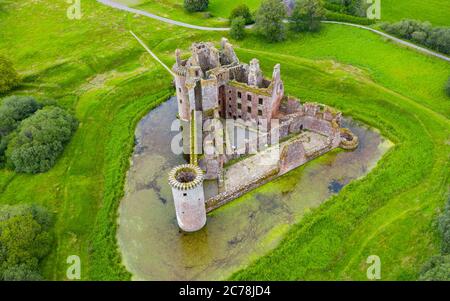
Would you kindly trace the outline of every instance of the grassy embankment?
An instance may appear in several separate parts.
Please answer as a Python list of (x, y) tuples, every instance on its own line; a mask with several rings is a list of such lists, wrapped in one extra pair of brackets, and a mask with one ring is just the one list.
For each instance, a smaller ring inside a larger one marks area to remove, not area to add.
[[(448, 110), (448, 100), (443, 97), (430, 98), (426, 105), (416, 96), (401, 90), (400, 86), (390, 90), (358, 73), (337, 76), (330, 71), (333, 67), (331, 62), (325, 69), (310, 66), (302, 59), (290, 54), (275, 56), (263, 49), (253, 54), (264, 55), (270, 61), (269, 66), (282, 58), (283, 72), (288, 91), (296, 95), (301, 95), (308, 99), (326, 103), (341, 109), (346, 114), (377, 128), (396, 145), (383, 159), (374, 171), (363, 179), (352, 183), (342, 191), (291, 229), (287, 236), (275, 250), (235, 275), (232, 279), (307, 279), (311, 280), (338, 279), (366, 279), (366, 258), (373, 254), (380, 256), (383, 266), (383, 279), (415, 280), (422, 264), (430, 255), (437, 252), (437, 247), (433, 224), (434, 217), (445, 199), (448, 182), (448, 148), (449, 122), (438, 108), (446, 105)], [(440, 78), (434, 86), (442, 82), (446, 72), (443, 64)], [(380, 51), (393, 46), (380, 44)], [(434, 93), (428, 90), (429, 97)]]
[(429, 0), (425, 1), (417, 0), (381, 0), (381, 21), (395, 22), (404, 19), (414, 19), (422, 21), (428, 21), (437, 26), (450, 26), (450, 1), (444, 0)]
[(184, 10), (183, 5), (183, 0), (159, 0), (155, 1), (141, 0), (117, 0), (117, 2), (125, 4), (129, 6), (150, 12), (165, 17), (184, 22), (201, 26), (220, 27), (228, 27), (229, 23), (228, 19), (233, 8), (241, 4), (245, 4), (249, 6), (251, 10), (255, 10), (259, 7), (260, 0), (229, 0), (225, 1), (217, 0), (211, 0), (208, 8), (206, 12), (189, 13)]
[[(290, 231), (278, 248), (234, 276), (240, 279), (365, 279), (364, 262), (368, 255), (377, 254), (383, 259), (383, 279), (414, 279), (422, 262), (437, 250), (438, 242), (432, 226), (432, 221), (444, 199), (448, 183), (447, 174), (448, 167), (449, 103), (442, 90), (448, 71), (448, 64), (393, 45), (370, 33), (351, 28), (327, 26), (321, 34), (292, 37), (286, 43), (267, 45), (253, 36), (237, 45), (239, 54), (245, 61), (258, 56), (268, 76), (274, 63), (281, 62), (287, 91), (291, 94), (335, 106), (351, 116), (377, 128), (397, 144), (371, 174), (347, 187), (337, 196), (310, 214)], [(0, 171), (0, 203), (36, 202), (51, 208), (57, 215), (55, 250), (45, 263), (45, 275), (52, 279), (63, 279), (65, 274), (65, 257), (74, 254), (82, 256), (83, 279), (127, 279), (128, 275), (120, 265), (114, 238), (117, 206), (120, 199), (133, 141), (134, 125), (143, 114), (172, 93), (169, 76), (147, 56), (127, 32), (128, 25), (144, 37), (149, 46), (167, 63), (173, 63), (173, 50), (177, 47), (187, 49), (190, 42), (205, 39), (219, 41), (219, 34), (185, 30), (140, 17), (136, 18), (92, 2), (84, 3), (84, 18), (79, 21), (69, 21), (64, 17), (66, 5), (49, 2), (13, 4), (6, 14), (0, 15), (0, 26), (9, 30), (1, 33), (0, 52), (9, 56), (24, 76), (26, 85), (21, 92), (54, 97), (67, 107), (73, 109), (81, 123), (80, 128), (55, 168), (45, 174), (34, 176), (17, 175), (6, 171)], [(363, 70), (329, 61), (317, 61), (330, 59), (355, 66)]]
[[(65, 279), (66, 259), (70, 254), (81, 256), (83, 279), (128, 279), (129, 275), (119, 263), (120, 258), (115, 244), (116, 211), (123, 189), (123, 183), (134, 141), (134, 127), (141, 116), (173, 94), (170, 75), (149, 57), (128, 32), (129, 24), (133, 23), (137, 32), (146, 32), (149, 26), (153, 28), (151, 34), (156, 39), (148, 43), (155, 50), (163, 40), (177, 44), (194, 36), (188, 32), (179, 30), (174, 40), (167, 39), (168, 27), (158, 28), (158, 22), (151, 24), (142, 18), (135, 21), (128, 15), (103, 6), (93, 1), (83, 1), (83, 19), (71, 21), (66, 16), (67, 5), (63, 2), (45, 1), (37, 3), (31, 0), (8, 5), (0, 15), (0, 27), (7, 29), (1, 31), (0, 53), (10, 57), (23, 77), (24, 85), (13, 94), (29, 94), (57, 99), (58, 103), (73, 111), (80, 122), (80, 127), (55, 167), (48, 173), (37, 175), (26, 175), (0, 170), (0, 204), (35, 203), (42, 204), (57, 214), (54, 250), (43, 265), (45, 277), (51, 279)], [(172, 50), (159, 54), (168, 57), (168, 64), (172, 59)]]

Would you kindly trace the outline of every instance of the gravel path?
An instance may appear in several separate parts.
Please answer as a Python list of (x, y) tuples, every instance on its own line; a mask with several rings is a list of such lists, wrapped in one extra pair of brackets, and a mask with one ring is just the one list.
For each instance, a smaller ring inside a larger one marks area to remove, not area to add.
[[(157, 20), (170, 24), (193, 29), (207, 31), (228, 31), (230, 28), (212, 27), (207, 27), (194, 25), (170, 19), (153, 14), (142, 10), (131, 8), (125, 5), (109, 0), (96, 0), (105, 5), (113, 8), (148, 17)], [(397, 43), (416, 50), (423, 53), (433, 56), (446, 61), (450, 63), (450, 58), (444, 55), (414, 44), (395, 37), (375, 29), (366, 26), (350, 23), (334, 21), (322, 21), (323, 23), (330, 24), (336, 24), (354, 27), (370, 31), (374, 33), (384, 37)], [(251, 28), (253, 26), (247, 26), (247, 28)]]

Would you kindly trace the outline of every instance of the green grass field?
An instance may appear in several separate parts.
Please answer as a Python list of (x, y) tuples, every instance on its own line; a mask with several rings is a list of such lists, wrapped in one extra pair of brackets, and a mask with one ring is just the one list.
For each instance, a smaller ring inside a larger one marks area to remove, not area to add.
[[(243, 3), (249, 6), (252, 11), (257, 9), (261, 0), (228, 0), (224, 1), (218, 0), (211, 0), (207, 11), (211, 13), (211, 17), (205, 17), (205, 13), (186, 13), (183, 9), (183, 0), (115, 0), (118, 2), (177, 20), (199, 25), (218, 26), (228, 25), (226, 20), (229, 16), (233, 8)], [(450, 7), (450, 0), (430, 0), (426, 1), (416, 0), (381, 0), (381, 21), (395, 22), (404, 19), (415, 19), (423, 21), (428, 21), (437, 26), (450, 26), (450, 19), (449, 15)]]
[(381, 0), (381, 21), (398, 21), (404, 19), (413, 19), (430, 22), (436, 26), (450, 26), (450, 18), (449, 14), (450, 8), (450, 0), (429, 0), (425, 1), (415, 0)]
[[(252, 34), (245, 40), (235, 44), (241, 60), (248, 61), (253, 57), (258, 57), (267, 76), (275, 63), (280, 62), (287, 92), (304, 100), (313, 100), (334, 106), (348, 115), (380, 130), (395, 146), (368, 176), (349, 185), (338, 195), (310, 214), (290, 230), (285, 238), (275, 250), (234, 275), (234, 279), (365, 279), (365, 259), (374, 253), (382, 258), (382, 279), (415, 280), (421, 264), (438, 251), (439, 242), (433, 223), (446, 197), (448, 184), (449, 124), (450, 100), (443, 92), (444, 84), (450, 74), (448, 63), (402, 48), (366, 31), (335, 25), (327, 25), (320, 34), (291, 36), (285, 43), (268, 45)], [(115, 240), (117, 208), (123, 193), (123, 183), (133, 145), (134, 128), (139, 118), (173, 93), (170, 75), (150, 58), (128, 32), (130, 28), (145, 40), (149, 47), (169, 65), (173, 64), (175, 47), (187, 50), (191, 42), (203, 40), (219, 41), (221, 34), (194, 31), (123, 13), (101, 5), (92, 0), (82, 2), (83, 18), (78, 21), (68, 20), (65, 14), (67, 6), (64, 2), (25, 0), (19, 3), (11, 3), (0, 15), (0, 37), (0, 53), (10, 57), (24, 78), (24, 85), (17, 93), (52, 97), (75, 113), (80, 122), (80, 127), (55, 167), (48, 173), (31, 176), (0, 170), (0, 204), (31, 203), (43, 204), (57, 214), (57, 220), (54, 231), (56, 238), (54, 250), (43, 265), (45, 276), (50, 279), (64, 279), (69, 255), (81, 255), (83, 279), (129, 279), (129, 275), (120, 264), (120, 257)], [(216, 10), (226, 16), (225, 10), (218, 6)], [(202, 24), (199, 16), (190, 16)]]

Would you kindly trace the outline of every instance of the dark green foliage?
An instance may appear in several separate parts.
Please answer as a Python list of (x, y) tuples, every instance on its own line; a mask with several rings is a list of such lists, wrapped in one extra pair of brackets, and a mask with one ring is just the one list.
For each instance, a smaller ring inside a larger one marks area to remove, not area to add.
[(450, 97), (450, 76), (446, 84), (445, 90), (447, 95)]
[(326, 2), (325, 7), (329, 10), (350, 15), (361, 17), (366, 17), (366, 14), (368, 6), (367, 2), (364, 0), (326, 0)]
[(339, 1), (341, 0), (338, 0), (338, 2), (330, 0), (325, 0), (323, 3), (325, 9), (336, 12), (341, 13), (342, 11), (342, 6)]
[(237, 40), (242, 40), (245, 36), (245, 19), (242, 17), (235, 17), (231, 22), (230, 36), (234, 39)]
[(38, 280), (42, 279), (39, 269), (39, 263), (49, 253), (52, 243), (52, 237), (49, 231), (52, 223), (52, 217), (45, 209), (32, 205), (28, 206), (0, 206), (0, 280)]
[(438, 224), (439, 224), (438, 228), (442, 238), (442, 243), (441, 250), (443, 254), (450, 254), (450, 200), (449, 200), (445, 208), (444, 212), (439, 219)]
[(207, 9), (209, 4), (209, 0), (184, 0), (184, 8), (189, 12), (196, 12), (203, 11)]
[(243, 17), (246, 25), (251, 24), (254, 22), (253, 17), (248, 6), (246, 4), (242, 4), (233, 9), (233, 11), (232, 11), (229, 19), (231, 21), (238, 17)]
[(256, 14), (256, 29), (258, 33), (266, 38), (270, 42), (276, 42), (284, 40), (286, 35), (286, 29), (285, 25), (283, 21), (286, 16), (286, 10), (284, 5), (281, 1), (277, 0), (263, 0), (261, 5)]
[(46, 107), (36, 112), (37, 113), (22, 122), (15, 137), (10, 141), (6, 152), (7, 164), (17, 172), (36, 173), (48, 171), (55, 163), (58, 156), (62, 153), (65, 144), (69, 141), (77, 126), (77, 122), (74, 117), (59, 107)]
[(296, 32), (306, 31), (310, 31), (312, 32), (320, 30), (321, 21), (325, 15), (325, 11), (322, 4), (321, 0), (299, 0), (290, 18), (290, 25), (292, 30)]
[(449, 199), (443, 213), (438, 220), (438, 229), (442, 239), (441, 250), (442, 255), (432, 257), (422, 268), (420, 275), (420, 280), (437, 281), (450, 281), (450, 199)]
[(33, 97), (23, 96), (12, 96), (3, 99), (0, 106), (0, 137), (4, 137), (17, 128), (19, 122), (28, 117), (42, 107)]
[(348, 0), (349, 4), (347, 7), (347, 13), (355, 16), (362, 17), (366, 17), (368, 5), (366, 0)]
[(436, 256), (431, 258), (424, 266), (420, 274), (420, 280), (427, 281), (450, 281), (450, 255), (445, 255), (443, 256)]
[(325, 13), (325, 18), (326, 20), (335, 21), (345, 22), (358, 24), (365, 25), (370, 25), (375, 23), (375, 21), (367, 18), (365, 18), (349, 15), (335, 12), (327, 11)]
[(450, 54), (450, 27), (434, 27), (428, 22), (422, 22), (414, 20), (403, 20), (394, 24), (385, 23), (380, 27), (387, 32), (407, 40), (411, 40), (415, 42), (435, 50), (446, 54)]
[(19, 84), (19, 76), (12, 64), (8, 59), (0, 55), (0, 94), (8, 91), (15, 87)]
[(3, 167), (5, 162), (5, 152), (8, 144), (11, 139), (11, 136), (14, 130), (18, 127), (20, 122), (24, 119), (28, 117), (41, 108), (41, 104), (38, 103), (34, 98), (25, 96), (12, 96), (3, 99), (0, 104), (0, 167)]

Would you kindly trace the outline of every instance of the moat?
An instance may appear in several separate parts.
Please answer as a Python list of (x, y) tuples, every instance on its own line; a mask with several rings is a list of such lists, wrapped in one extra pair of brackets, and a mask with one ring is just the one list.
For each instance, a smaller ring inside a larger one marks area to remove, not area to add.
[[(392, 144), (376, 132), (349, 120), (344, 120), (346, 126), (360, 138), (358, 149), (351, 152), (335, 150), (245, 195), (239, 199), (209, 214), (207, 226), (199, 232), (187, 234), (180, 231), (177, 224), (171, 190), (167, 180), (167, 173), (173, 166), (185, 163), (183, 157), (172, 153), (170, 143), (176, 132), (171, 132), (170, 127), (177, 113), (177, 105), (175, 96), (150, 113), (141, 120), (136, 130), (136, 145), (125, 187), (125, 195), (119, 209), (119, 226), (117, 236), (124, 264), (133, 275), (133, 280), (218, 280), (226, 278), (235, 271), (274, 248), (291, 225), (299, 221), (303, 215), (337, 193), (352, 180), (362, 177), (370, 171)], [(213, 194), (216, 186), (205, 183), (205, 191)]]

